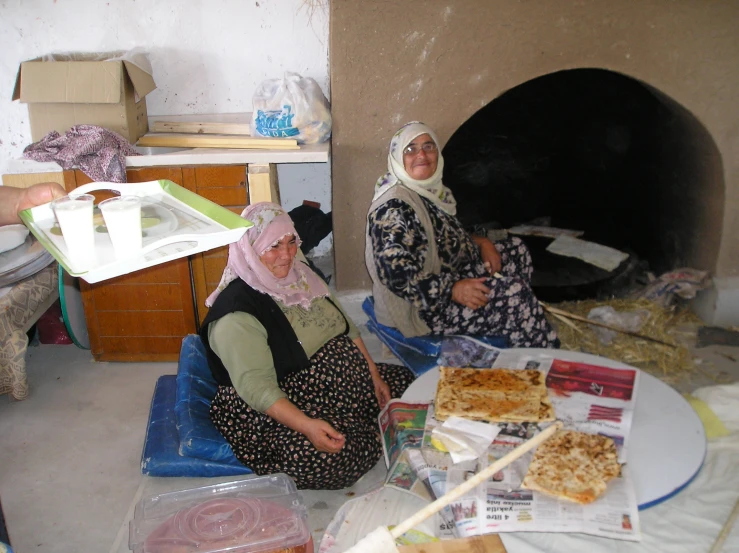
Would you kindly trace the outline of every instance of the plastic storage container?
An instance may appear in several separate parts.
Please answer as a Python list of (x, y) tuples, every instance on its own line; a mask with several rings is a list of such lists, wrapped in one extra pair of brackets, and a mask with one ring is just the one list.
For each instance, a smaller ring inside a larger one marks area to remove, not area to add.
[(313, 553), (313, 544), (306, 520), (307, 511), (292, 479), (283, 473), (214, 485), (159, 494), (141, 500), (137, 505), (129, 529), (129, 548), (136, 553), (220, 553)]

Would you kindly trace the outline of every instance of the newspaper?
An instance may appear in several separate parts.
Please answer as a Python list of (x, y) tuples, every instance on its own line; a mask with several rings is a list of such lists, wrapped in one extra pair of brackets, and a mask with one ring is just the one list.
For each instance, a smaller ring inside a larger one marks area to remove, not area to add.
[(386, 464), (389, 468), (396, 464), (403, 450), (410, 447), (420, 447), (423, 439), (428, 407), (428, 403), (409, 403), (393, 398), (379, 414), (378, 419), (382, 440), (383, 451)]
[[(440, 515), (440, 530), (453, 525), (453, 536), (464, 537), (497, 532), (539, 531), (544, 532), (576, 532), (629, 541), (641, 540), (636, 494), (628, 466), (622, 465), (622, 475), (609, 482), (607, 492), (591, 505), (581, 505), (520, 488), (533, 454), (529, 452), (494, 475), (485, 483), (453, 503)], [(545, 355), (524, 355), (519, 352), (495, 349), (478, 342), (470, 346), (470, 340), (455, 340), (443, 342), (439, 363), (450, 365), (449, 361), (459, 362), (463, 357), (493, 360), (488, 367), (517, 369), (536, 368), (546, 373), (546, 385), (558, 419), (564, 422), (566, 428), (607, 435), (616, 443), (620, 463), (625, 462), (639, 381), (639, 371), (632, 369), (617, 369), (585, 363), (568, 361)], [(390, 473), (387, 484), (424, 498), (438, 498), (542, 430), (552, 423), (499, 423), (500, 431), (484, 455), (476, 460), (453, 464), (450, 455), (440, 450), (431, 438), (433, 429), (441, 423), (435, 419), (433, 404), (414, 404), (416, 425), (423, 410), (426, 416), (423, 437), (419, 441), (416, 427), (413, 443), (397, 444), (393, 449), (404, 453), (395, 457), (400, 460)], [(389, 405), (387, 411), (392, 411), (396, 405)], [(481, 353), (479, 347), (490, 351)], [(405, 479), (397, 477), (402, 472)]]
[[(447, 461), (448, 455), (434, 451), (430, 446), (430, 435), (425, 437), (428, 403), (410, 403), (397, 399), (392, 399), (378, 416), (385, 461), (389, 471), (384, 485), (414, 495), (431, 502), (436, 498), (446, 479)], [(437, 514), (438, 530), (438, 538), (459, 538), (451, 511), (448, 507)], [(422, 456), (413, 463), (410, 456), (419, 452), (426, 439), (427, 457), (432, 461), (428, 464)], [(440, 489), (435, 482), (440, 479), (442, 484)]]

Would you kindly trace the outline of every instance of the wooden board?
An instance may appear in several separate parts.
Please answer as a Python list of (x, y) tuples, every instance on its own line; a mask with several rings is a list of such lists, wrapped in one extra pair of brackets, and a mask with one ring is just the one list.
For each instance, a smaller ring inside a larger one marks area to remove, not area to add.
[(3, 185), (20, 188), (27, 188), (36, 184), (46, 182), (55, 182), (66, 188), (66, 182), (73, 179), (72, 171), (59, 171), (61, 172), (44, 173), (4, 174), (2, 177), (3, 181)]
[(249, 123), (233, 123), (211, 122), (203, 121), (199, 122), (171, 121), (157, 120), (150, 123), (150, 131), (155, 133), (164, 132), (194, 134), (221, 134), (251, 136), (251, 129)]
[(279, 186), (277, 178), (277, 173), (275, 164), (249, 164), (247, 171), (249, 194), (249, 203), (252, 204), (265, 201), (280, 204)]
[(477, 536), (461, 539), (450, 540), (398, 547), (399, 553), (508, 553), (500, 538), (497, 534), (489, 534), (482, 536)]
[(234, 135), (218, 135), (170, 133), (148, 133), (138, 140), (137, 145), (143, 147), (171, 147), (253, 149), (292, 150), (299, 150), (296, 139), (272, 138), (257, 138)]

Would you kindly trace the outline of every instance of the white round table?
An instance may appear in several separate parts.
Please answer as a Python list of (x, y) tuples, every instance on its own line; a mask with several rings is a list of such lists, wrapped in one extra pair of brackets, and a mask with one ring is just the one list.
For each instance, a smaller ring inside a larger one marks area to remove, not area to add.
[[(675, 390), (658, 379), (643, 371), (640, 371), (634, 416), (632, 422), (626, 461), (634, 480), (637, 503), (640, 510), (646, 509), (670, 498), (681, 490), (697, 475), (704, 461), (707, 445), (703, 424), (690, 404)], [(519, 351), (523, 354), (541, 354), (565, 360), (589, 363), (614, 368), (635, 368), (620, 362), (593, 355), (573, 351), (532, 348), (516, 348), (508, 351)], [(439, 376), (438, 366), (423, 374), (411, 384), (401, 398), (407, 401), (426, 402), (434, 398)]]

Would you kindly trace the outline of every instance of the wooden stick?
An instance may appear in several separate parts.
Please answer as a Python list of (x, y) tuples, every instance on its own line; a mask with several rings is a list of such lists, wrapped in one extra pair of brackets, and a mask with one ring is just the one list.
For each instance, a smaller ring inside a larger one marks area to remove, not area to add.
[(549, 438), (564, 425), (561, 421), (557, 421), (534, 437), (519, 446), (489, 466), (427, 506), (394, 527), (390, 532), (393, 538), (397, 538), (418, 524), (422, 522), (483, 482), (490, 478), (497, 472), (501, 470), (520, 457)]
[(737, 499), (733, 509), (723, 526), (721, 531), (709, 552), (710, 553), (719, 553), (733, 526), (739, 514), (739, 499)]
[(550, 313), (561, 322), (565, 324), (571, 328), (578, 333), (582, 334), (583, 331), (574, 323), (565, 317), (557, 313)]
[(150, 132), (164, 132), (194, 134), (214, 134), (237, 135), (251, 136), (251, 131), (249, 123), (239, 123), (209, 122), (207, 121), (197, 122), (175, 121), (155, 120), (150, 125)]
[(558, 314), (565, 317), (608, 329), (651, 341), (674, 348), (679, 346), (639, 333), (623, 329), (619, 327), (596, 321), (562, 310), (550, 306), (541, 302), (540, 303), (543, 308), (553, 314)]

